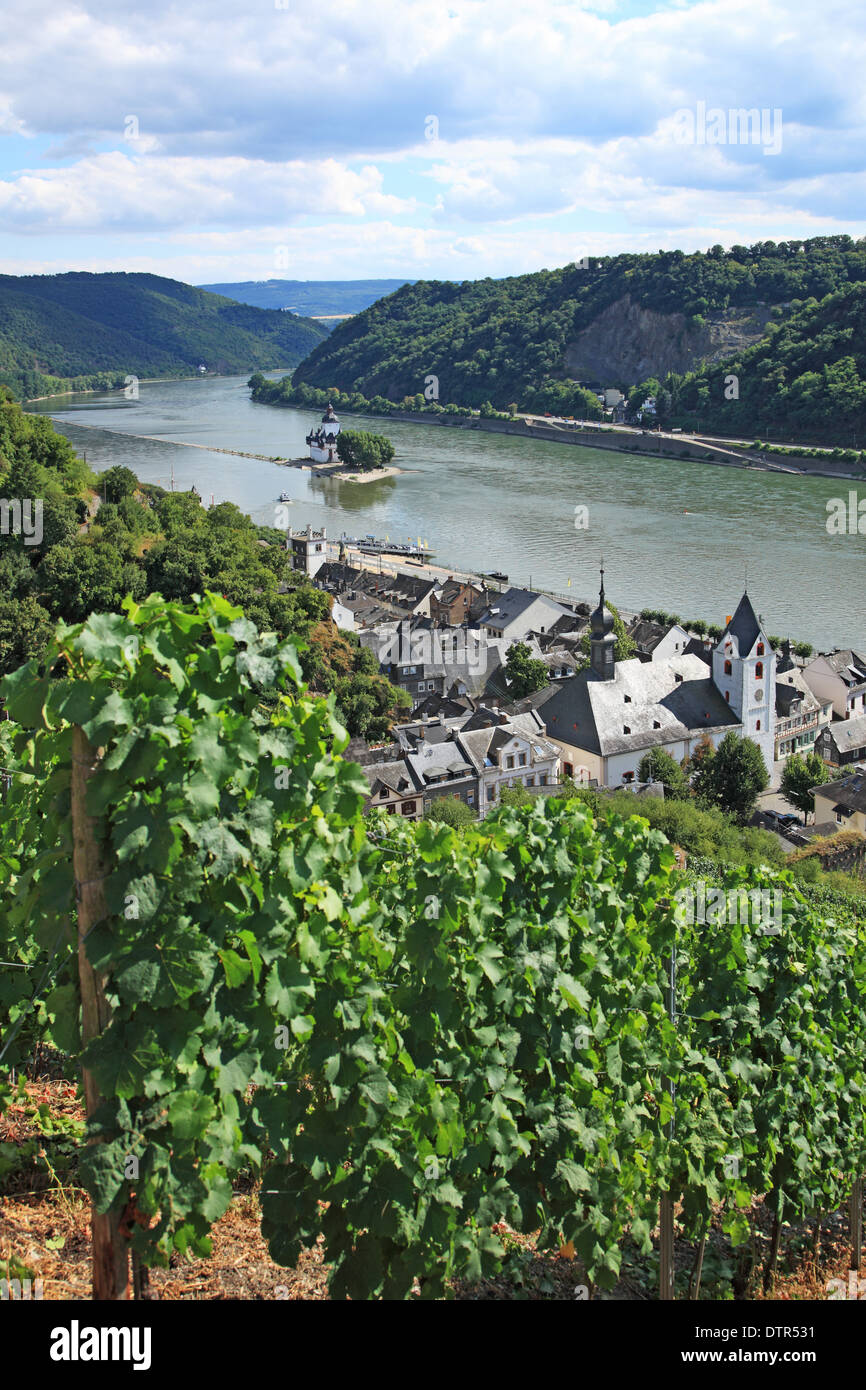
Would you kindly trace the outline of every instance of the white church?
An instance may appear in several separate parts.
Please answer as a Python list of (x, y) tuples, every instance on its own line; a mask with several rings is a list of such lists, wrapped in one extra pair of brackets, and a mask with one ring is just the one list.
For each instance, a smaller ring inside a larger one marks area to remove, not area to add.
[(337, 438), (341, 429), (341, 425), (330, 402), (317, 430), (315, 426), (306, 437), (310, 457), (313, 461), (325, 463), (338, 463), (337, 446)]
[(776, 657), (746, 592), (712, 651), (682, 653), (659, 661), (615, 660), (614, 617), (605, 604), (603, 568), (599, 606), (591, 615), (591, 665), (559, 684), (537, 707), (549, 737), (559, 745), (562, 776), (609, 787), (638, 782), (638, 768), (645, 753), (659, 746), (680, 763), (707, 737), (716, 747), (730, 730), (750, 738), (760, 747), (769, 774), (773, 767)]

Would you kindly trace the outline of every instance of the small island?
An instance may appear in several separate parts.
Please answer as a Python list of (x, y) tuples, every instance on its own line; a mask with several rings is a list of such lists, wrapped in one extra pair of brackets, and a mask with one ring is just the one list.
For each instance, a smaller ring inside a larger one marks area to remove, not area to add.
[(344, 430), (330, 401), (318, 427), (314, 427), (306, 437), (310, 460), (293, 460), (291, 466), (306, 467), (317, 474), (357, 482), (376, 481), (396, 475), (401, 470), (390, 466), (395, 454), (394, 444), (385, 436), (358, 430)]

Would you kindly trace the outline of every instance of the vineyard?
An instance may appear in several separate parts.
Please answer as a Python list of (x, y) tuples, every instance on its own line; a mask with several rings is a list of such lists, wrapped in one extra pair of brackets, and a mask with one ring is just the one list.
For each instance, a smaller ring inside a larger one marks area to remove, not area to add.
[(691, 922), (680, 903), (697, 870), (679, 871), (669, 841), (638, 817), (597, 820), (583, 803), (555, 798), (501, 810), (469, 829), (361, 814), (368, 783), (340, 754), (348, 740), (329, 699), (307, 695), (295, 647), (259, 630), (222, 597), (183, 606), (156, 597), (57, 631), (44, 668), (32, 661), (2, 681), (0, 841), (0, 1110), (13, 1104), (37, 1048), (54, 1047), (83, 1081), (88, 1129), (71, 1134), (80, 1178), (92, 1198), (94, 1296), (125, 1298), (130, 1256), (137, 1271), (210, 1254), (212, 1232), (242, 1183), (256, 1185), (264, 1239), (276, 1264), (292, 1268), (320, 1239), (332, 1299), (448, 1298), (457, 1282), (496, 1277), (509, 1259), (510, 1232), (574, 1256), (591, 1295), (616, 1285), (626, 1245), (649, 1257), (658, 1230), (660, 1296), (673, 1296), (670, 1255), (675, 1234), (694, 1242), (701, 1261), (713, 1220), (734, 1252), (754, 1252), (757, 1202), (772, 1224), (771, 1248), (759, 1276), (771, 1291), (786, 1222), (818, 1219), (850, 1201), (855, 1268), (859, 1267), (860, 1176), (866, 1167), (866, 923), (832, 902), (816, 903), (782, 869), (715, 870), (713, 878), (738, 904), (769, 891), (782, 905), (772, 929), (741, 911)]

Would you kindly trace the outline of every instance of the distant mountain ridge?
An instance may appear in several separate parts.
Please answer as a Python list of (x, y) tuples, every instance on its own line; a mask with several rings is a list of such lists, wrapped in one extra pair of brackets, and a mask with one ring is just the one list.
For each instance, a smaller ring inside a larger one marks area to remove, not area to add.
[(109, 385), (127, 375), (158, 377), (185, 375), (196, 371), (200, 364), (220, 373), (293, 366), (326, 336), (326, 330), (314, 321), (240, 303), (174, 280), (145, 273), (70, 273), (42, 276), (0, 276), (0, 380), (21, 395), (33, 395), (57, 388), (54, 383)]
[(265, 281), (249, 281), (202, 285), (201, 289), (259, 307), (284, 310), (289, 309), (305, 316), (353, 314), (361, 311), (377, 300), (415, 281), (403, 279), (388, 279), (329, 281), (311, 281), (271, 279)]

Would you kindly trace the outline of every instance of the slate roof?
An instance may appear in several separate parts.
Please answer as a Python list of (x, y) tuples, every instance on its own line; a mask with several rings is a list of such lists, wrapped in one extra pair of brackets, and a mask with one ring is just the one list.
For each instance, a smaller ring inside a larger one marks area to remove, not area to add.
[(661, 663), (644, 663), (635, 657), (616, 664), (614, 680), (604, 680), (589, 668), (560, 683), (538, 710), (549, 734), (586, 751), (604, 756), (634, 751), (687, 738), (697, 731), (739, 726), (739, 721), (708, 675), (705, 664), (696, 656), (681, 655)]
[(710, 668), (712, 667), (713, 644), (707, 647), (704, 641), (697, 637), (691, 637), (683, 649), (683, 654), (696, 656)]
[[(569, 611), (565, 606), (534, 591), (511, 588), (495, 598), (485, 611), (480, 620), (481, 624), (489, 624), (504, 630), (529, 612), (534, 606), (538, 604), (538, 616), (549, 613), (551, 623)], [(545, 621), (544, 626), (549, 627), (549, 623)]]
[(407, 753), (405, 760), (410, 767), (419, 785), (423, 787), (474, 776), (476, 770), (453, 740), (432, 744), (425, 741), (418, 745), (418, 751)]
[(495, 761), (500, 749), (517, 737), (529, 743), (539, 759), (555, 759), (559, 753), (557, 747), (545, 738), (543, 728), (537, 716), (530, 714), (514, 717), (504, 724), (495, 724), (485, 728), (463, 728), (458, 735), (459, 742), (477, 769), (481, 771)]
[(866, 682), (866, 658), (851, 649), (843, 650), (823, 655), (823, 659), (847, 684), (855, 686)]
[(363, 770), (372, 792), (378, 781), (398, 794), (407, 795), (417, 792), (422, 785), (415, 776), (407, 758), (401, 758), (394, 761), (364, 765)]
[(627, 627), (628, 634), (633, 639), (638, 650), (646, 654), (650, 655), (660, 643), (677, 624), (661, 624), (657, 622), (638, 618)]
[(834, 722), (826, 727), (825, 732), (832, 740), (840, 754), (855, 754), (861, 749), (866, 747), (866, 715)]
[(866, 772), (857, 771), (836, 782), (828, 783), (812, 789), (814, 795), (830, 800), (835, 806), (850, 811), (866, 812)]
[(744, 656), (752, 650), (761, 633), (761, 627), (748, 594), (744, 593), (730, 622), (726, 628), (722, 638), (730, 634), (737, 639), (739, 656)]

